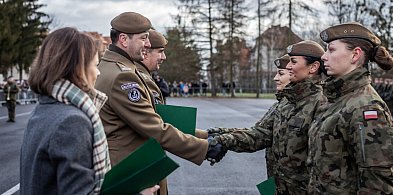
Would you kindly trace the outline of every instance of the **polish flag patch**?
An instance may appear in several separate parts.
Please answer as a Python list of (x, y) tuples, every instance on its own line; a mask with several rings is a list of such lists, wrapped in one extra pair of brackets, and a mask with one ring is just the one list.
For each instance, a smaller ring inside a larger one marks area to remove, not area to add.
[(365, 120), (369, 120), (378, 119), (378, 115), (377, 111), (364, 111), (364, 118)]

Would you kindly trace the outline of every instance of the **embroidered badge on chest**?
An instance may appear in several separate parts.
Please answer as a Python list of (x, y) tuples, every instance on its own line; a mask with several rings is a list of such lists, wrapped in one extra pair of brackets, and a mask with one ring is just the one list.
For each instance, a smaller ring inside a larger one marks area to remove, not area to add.
[(364, 119), (367, 120), (374, 120), (378, 119), (378, 112), (374, 110), (370, 111), (365, 111), (363, 112), (364, 116)]
[(131, 88), (129, 92), (128, 93), (128, 97), (130, 101), (134, 102), (138, 102), (140, 100), (141, 96), (141, 94), (138, 88)]

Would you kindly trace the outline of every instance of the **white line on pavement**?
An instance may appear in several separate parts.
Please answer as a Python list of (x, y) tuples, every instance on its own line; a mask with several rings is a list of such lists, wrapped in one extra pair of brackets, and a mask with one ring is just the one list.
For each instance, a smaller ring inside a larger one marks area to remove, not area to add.
[(2, 194), (3, 195), (11, 195), (18, 191), (19, 191), (20, 186), (19, 182), (17, 185), (7, 191)]
[[(28, 112), (24, 113), (16, 114), (16, 117), (27, 115), (28, 115), (32, 112)], [(4, 117), (0, 117), (0, 120), (5, 119), (9, 118), (7, 117), (9, 116), (2, 116)]]

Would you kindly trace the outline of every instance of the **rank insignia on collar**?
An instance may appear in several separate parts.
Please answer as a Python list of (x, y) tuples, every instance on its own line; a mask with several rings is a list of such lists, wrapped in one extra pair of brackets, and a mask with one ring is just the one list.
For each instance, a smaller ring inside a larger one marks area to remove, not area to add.
[(370, 111), (364, 111), (363, 113), (365, 121), (366, 120), (373, 120), (378, 119), (378, 112), (376, 110), (372, 110)]
[(128, 99), (133, 102), (138, 102), (141, 98), (141, 94), (139, 90), (137, 89), (139, 88), (131, 88), (129, 92), (128, 93)]

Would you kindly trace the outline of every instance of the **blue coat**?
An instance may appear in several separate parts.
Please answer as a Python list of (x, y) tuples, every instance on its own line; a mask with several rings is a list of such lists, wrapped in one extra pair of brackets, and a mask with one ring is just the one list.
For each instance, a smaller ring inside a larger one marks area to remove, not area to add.
[(83, 111), (74, 106), (61, 103), (47, 96), (39, 96), (39, 103), (33, 111), (29, 120), (25, 131), (21, 150), (20, 169), (20, 195), (33, 194), (44, 194), (48, 195), (55, 194), (91, 194), (94, 187), (94, 175), (92, 154), (93, 146), (93, 127), (91, 121)]

